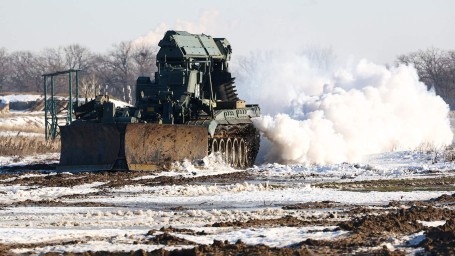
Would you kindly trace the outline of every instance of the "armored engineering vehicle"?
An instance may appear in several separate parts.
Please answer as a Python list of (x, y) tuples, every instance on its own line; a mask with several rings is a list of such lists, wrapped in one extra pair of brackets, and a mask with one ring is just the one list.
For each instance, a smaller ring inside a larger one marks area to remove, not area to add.
[(153, 80), (149, 77), (137, 77), (135, 99), (135, 106), (117, 108), (107, 95), (100, 95), (82, 105), (73, 107), (76, 120), (68, 125), (60, 126), (61, 146), (60, 170), (153, 170), (167, 166), (176, 161), (201, 159), (210, 154), (218, 152), (227, 164), (239, 168), (249, 167), (254, 163), (259, 147), (260, 134), (253, 125), (251, 119), (260, 115), (260, 109), (258, 105), (247, 104), (238, 97), (234, 83), (234, 79), (228, 69), (228, 65), (232, 52), (231, 46), (225, 38), (213, 38), (207, 35), (192, 34), (182, 31), (167, 31), (159, 44), (159, 50), (156, 57), (157, 71)]

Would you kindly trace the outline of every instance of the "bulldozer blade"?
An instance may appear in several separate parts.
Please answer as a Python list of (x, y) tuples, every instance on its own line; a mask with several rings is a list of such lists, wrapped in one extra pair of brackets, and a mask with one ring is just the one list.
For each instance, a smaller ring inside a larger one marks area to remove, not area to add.
[(201, 126), (184, 125), (148, 124), (128, 124), (125, 134), (125, 154), (129, 170), (153, 170), (176, 161), (202, 159), (207, 155), (208, 141), (208, 132), (206, 128)]
[(83, 171), (112, 170), (119, 154), (121, 135), (116, 125), (112, 124), (86, 123), (81, 123), (81, 124), (65, 126), (60, 126), (61, 144), (61, 149), (60, 164), (57, 168), (57, 170), (65, 170), (74, 171), (79, 170)]

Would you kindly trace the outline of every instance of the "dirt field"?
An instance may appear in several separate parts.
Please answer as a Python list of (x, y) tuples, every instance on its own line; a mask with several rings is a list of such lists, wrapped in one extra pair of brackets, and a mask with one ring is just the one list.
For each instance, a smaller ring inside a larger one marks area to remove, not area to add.
[[(191, 198), (228, 193), (233, 195), (247, 191), (279, 193), (296, 185), (285, 185), (281, 182), (270, 182), (261, 190), (263, 178), (251, 171), (244, 171), (193, 177), (183, 174), (171, 176), (165, 173), (121, 172), (73, 173), (52, 173), (53, 166), (42, 165), (9, 169), (0, 176), (1, 191), (0, 217), (4, 234), (20, 235), (22, 233), (7, 233), (6, 228), (20, 228), (33, 234), (42, 230), (50, 233), (49, 237), (28, 241), (3, 239), (0, 248), (2, 255), (28, 254), (49, 255), (320, 255), (353, 254), (385, 255), (432, 254), (446, 255), (455, 253), (455, 194), (438, 192), (440, 196), (422, 200), (392, 200), (381, 203), (347, 203), (342, 200), (306, 201), (290, 200), (241, 203), (242, 199), (235, 200), (235, 204), (211, 201), (205, 198), (192, 202), (185, 202)], [(353, 191), (369, 196), (369, 192), (388, 193), (418, 191), (454, 191), (454, 177), (439, 177), (408, 179), (354, 181), (346, 182), (310, 182), (310, 189), (323, 190), (336, 188), (341, 197)], [(276, 246), (266, 238), (271, 230), (280, 234), (280, 230), (300, 230), (301, 237), (289, 237), (289, 241)], [(108, 226), (126, 230), (136, 226), (142, 230), (132, 234), (117, 235), (103, 234)], [(102, 246), (93, 246), (94, 241), (118, 245), (129, 245), (124, 249), (104, 250)], [(83, 232), (79, 235), (52, 235), (49, 229), (62, 229)], [(167, 203), (151, 202), (140, 202), (141, 198), (153, 199), (165, 196)], [(247, 230), (256, 233), (235, 238), (234, 232)], [(172, 202), (171, 193), (184, 200)], [(49, 171), (26, 171), (26, 169), (48, 169)], [(83, 244), (93, 244), (85, 251)], [(206, 220), (201, 215), (212, 214)], [(97, 231), (86, 235), (85, 230)], [(190, 188), (198, 188), (190, 193)]]

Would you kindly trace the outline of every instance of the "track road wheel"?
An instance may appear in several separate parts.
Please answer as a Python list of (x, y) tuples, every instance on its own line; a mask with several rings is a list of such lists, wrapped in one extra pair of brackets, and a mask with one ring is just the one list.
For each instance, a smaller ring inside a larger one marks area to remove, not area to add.
[(212, 140), (211, 150), (211, 154), (214, 155), (219, 151), (218, 143), (219, 142), (215, 139)]
[(243, 139), (240, 139), (238, 145), (239, 143), (238, 148), (237, 154), (238, 156), (238, 164), (239, 168), (244, 168), (246, 165), (246, 156), (245, 147), (245, 143)]
[(237, 138), (233, 139), (233, 154), (232, 159), (233, 161), (232, 166), (236, 168), (240, 167), (239, 166), (239, 144)]
[(233, 146), (232, 141), (229, 137), (226, 142), (226, 155), (225, 162), (230, 166), (232, 166), (233, 160)]
[(219, 142), (219, 148), (218, 152), (219, 151), (221, 155), (221, 157), (223, 160), (223, 161), (225, 160), (226, 152), (226, 145), (224, 139), (220, 139)]

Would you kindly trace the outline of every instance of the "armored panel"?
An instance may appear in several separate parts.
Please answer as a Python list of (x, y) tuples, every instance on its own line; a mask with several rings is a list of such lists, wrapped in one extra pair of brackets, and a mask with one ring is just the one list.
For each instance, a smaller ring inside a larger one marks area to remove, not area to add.
[(209, 36), (203, 35), (198, 35), (190, 34), (186, 32), (176, 31), (168, 31), (158, 45), (162, 47), (161, 48), (157, 55), (157, 58), (162, 60), (170, 58), (172, 59), (183, 58), (206, 58), (211, 57), (216, 59), (220, 59), (225, 58), (219, 47), (213, 38)]
[(207, 154), (208, 137), (207, 129), (201, 126), (181, 125), (138, 124), (128, 124), (125, 136), (125, 150), (126, 158), (129, 170), (152, 170), (159, 166), (166, 164), (170, 164), (175, 161), (180, 161), (184, 159), (192, 160), (204, 158)]
[(218, 59), (223, 57), (223, 56), (218, 47), (213, 39), (213, 38), (203, 35), (199, 35), (201, 36), (198, 36), (203, 46), (207, 52), (209, 56), (213, 57), (211, 58), (216, 58)]
[(60, 126), (61, 140), (61, 153), (59, 170), (111, 170), (119, 154), (121, 134), (115, 124), (91, 123), (84, 123), (74, 124), (67, 126)]
[(204, 57), (208, 57), (206, 52), (203, 46), (200, 42), (198, 38), (198, 36), (193, 35), (189, 36), (175, 35), (173, 37), (177, 45), (182, 51), (185, 56)]
[(220, 51), (225, 57), (224, 57), (226, 61), (230, 61), (231, 56), (232, 52), (232, 49), (230, 44), (226, 38), (214, 38), (215, 41)]

